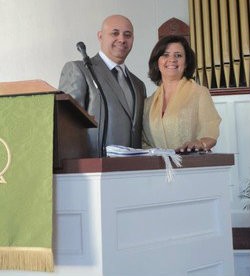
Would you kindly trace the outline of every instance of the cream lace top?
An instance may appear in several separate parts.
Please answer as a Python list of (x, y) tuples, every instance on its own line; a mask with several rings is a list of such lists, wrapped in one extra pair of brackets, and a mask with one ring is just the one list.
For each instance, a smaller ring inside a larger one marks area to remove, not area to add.
[(219, 126), (221, 119), (215, 107), (208, 89), (206, 87), (198, 85), (194, 80), (188, 80), (184, 77), (178, 84), (177, 92), (170, 98), (163, 116), (162, 115), (163, 98), (164, 94), (163, 85), (159, 86), (157, 90), (149, 97), (145, 101), (143, 120), (143, 148), (156, 147), (166, 149), (175, 149), (187, 142), (194, 139), (199, 139), (203, 137), (209, 137), (217, 139), (219, 135)]

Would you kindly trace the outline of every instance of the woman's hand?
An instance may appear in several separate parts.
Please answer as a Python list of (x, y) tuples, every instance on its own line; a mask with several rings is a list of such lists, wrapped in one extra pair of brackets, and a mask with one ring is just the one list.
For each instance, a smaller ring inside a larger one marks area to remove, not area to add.
[(215, 139), (208, 137), (204, 137), (204, 138), (193, 140), (195, 141), (189, 141), (185, 143), (180, 147), (174, 150), (178, 153), (178, 152), (180, 153), (189, 152), (208, 151), (215, 145), (217, 141)]

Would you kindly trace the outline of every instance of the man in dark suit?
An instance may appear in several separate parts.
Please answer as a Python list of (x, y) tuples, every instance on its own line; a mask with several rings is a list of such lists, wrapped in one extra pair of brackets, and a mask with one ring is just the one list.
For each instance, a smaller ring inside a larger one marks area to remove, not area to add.
[[(113, 15), (106, 18), (103, 22), (101, 30), (98, 33), (98, 39), (100, 43), (100, 50), (98, 54), (91, 59), (92, 69), (102, 89), (107, 101), (108, 109), (108, 121), (106, 145), (122, 145), (137, 148), (141, 148), (142, 117), (144, 104), (144, 100), (146, 96), (146, 91), (144, 83), (128, 70), (124, 63), (127, 56), (132, 48), (134, 37), (132, 24), (129, 19), (121, 15)], [(88, 129), (89, 156), (94, 157), (99, 155), (101, 147), (101, 138), (103, 131), (104, 116), (105, 116), (103, 104), (100, 95), (93, 82), (90, 81), (90, 74), (83, 61), (72, 61), (65, 64), (60, 77), (59, 89), (72, 95), (89, 114), (93, 115), (98, 124), (99, 129)], [(116, 77), (117, 71), (113, 74), (114, 68), (119, 64), (130, 88), (129, 96), (125, 94)]]

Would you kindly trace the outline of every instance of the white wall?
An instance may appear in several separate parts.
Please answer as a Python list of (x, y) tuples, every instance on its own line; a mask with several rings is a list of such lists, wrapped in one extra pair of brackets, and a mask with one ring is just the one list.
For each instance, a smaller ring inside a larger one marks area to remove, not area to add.
[(172, 17), (176, 17), (188, 24), (188, 0), (146, 0), (142, 1), (128, 0), (28, 0), (0, 0), (0, 39), (1, 43), (0, 60), (0, 82), (21, 80), (38, 79), (42, 79), (57, 88), (61, 69), (65, 62), (70, 60), (81, 59), (81, 55), (76, 49), (76, 43), (81, 40), (86, 43), (88, 56), (92, 56), (98, 51), (99, 47), (96, 34), (100, 27), (102, 20), (107, 16), (111, 14), (118, 13), (123, 14), (130, 18), (134, 25), (135, 31), (135, 38), (134, 47), (127, 60), (127, 64), (131, 70), (135, 72), (146, 84), (148, 88), (148, 95), (153, 92), (154, 86), (148, 78), (147, 73), (148, 69), (147, 64), (150, 53), (157, 40), (157, 29), (164, 22)]

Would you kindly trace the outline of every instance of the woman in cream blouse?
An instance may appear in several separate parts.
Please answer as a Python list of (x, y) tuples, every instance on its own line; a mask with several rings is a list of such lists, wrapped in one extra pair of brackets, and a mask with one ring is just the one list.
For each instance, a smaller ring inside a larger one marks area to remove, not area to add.
[(169, 149), (174, 149), (178, 152), (182, 152), (196, 150), (210, 150), (216, 143), (219, 133), (219, 126), (221, 119), (216, 110), (208, 89), (206, 87), (198, 85), (192, 78), (195, 68), (195, 55), (188, 43), (184, 37), (171, 35), (163, 38), (156, 44), (152, 51), (149, 61), (149, 77), (158, 87), (152, 96), (148, 97), (145, 102), (143, 124), (143, 140), (144, 147), (153, 147)]

